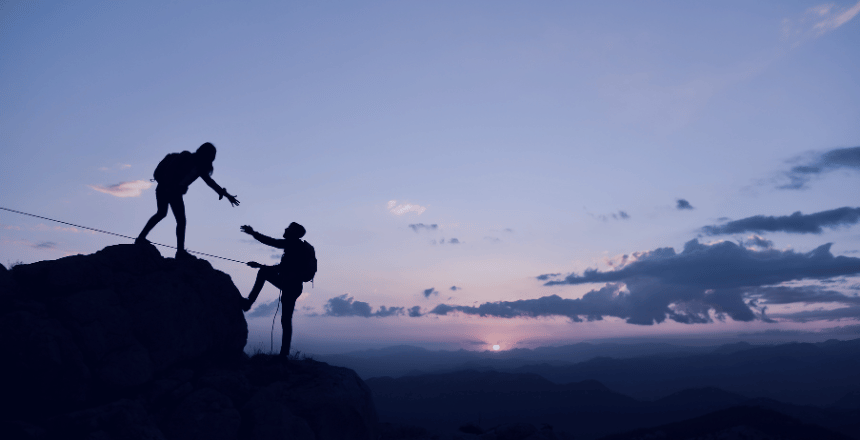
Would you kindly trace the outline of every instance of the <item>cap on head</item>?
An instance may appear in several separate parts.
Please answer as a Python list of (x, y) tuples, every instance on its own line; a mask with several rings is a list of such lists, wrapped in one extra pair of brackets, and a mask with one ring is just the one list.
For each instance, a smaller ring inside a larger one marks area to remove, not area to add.
[(210, 162), (214, 161), (216, 154), (216, 149), (214, 145), (208, 142), (203, 144), (196, 150), (196, 154), (198, 154), (205, 158)]
[(306, 233), (305, 228), (301, 225), (295, 222), (290, 223), (290, 224), (285, 232), (285, 236), (288, 233), (292, 235), (296, 238), (302, 238)]

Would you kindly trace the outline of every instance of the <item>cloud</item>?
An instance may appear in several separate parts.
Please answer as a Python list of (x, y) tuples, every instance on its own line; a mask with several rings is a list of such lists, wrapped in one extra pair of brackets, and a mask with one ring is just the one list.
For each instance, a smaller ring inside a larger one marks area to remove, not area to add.
[(825, 309), (811, 310), (792, 313), (778, 314), (771, 315), (772, 317), (797, 322), (804, 322), (825, 320), (830, 321), (845, 319), (857, 319), (860, 315), (860, 306), (852, 306), (829, 310)]
[(591, 216), (604, 222), (605, 222), (611, 219), (616, 220), (626, 220), (632, 217), (623, 210), (619, 210), (617, 213), (613, 213), (605, 215), (600, 215), (588, 214)]
[(439, 225), (435, 224), (426, 225), (422, 223), (417, 223), (419, 224), (411, 224), (407, 226), (411, 228), (417, 233), (422, 229), (433, 230), (437, 230), (438, 226)]
[(257, 306), (249, 313), (248, 312), (246, 316), (250, 318), (267, 317), (273, 317), (275, 312), (279, 307), (279, 299), (275, 299), (267, 303), (260, 304)]
[(137, 180), (135, 181), (123, 182), (105, 187), (106, 186), (94, 185), (87, 185), (91, 188), (98, 191), (118, 197), (137, 197), (141, 195), (143, 190), (149, 189), (152, 185), (151, 182), (144, 180)]
[[(807, 253), (771, 249), (753, 250), (728, 241), (706, 244), (692, 240), (686, 243), (682, 252), (677, 254), (672, 248), (662, 248), (635, 254), (631, 262), (612, 271), (587, 270), (582, 274), (570, 274), (563, 278), (547, 281), (546, 286), (604, 283), (603, 287), (589, 291), (580, 299), (567, 299), (554, 295), (534, 299), (486, 303), (476, 306), (462, 306), (441, 304), (429, 312), (440, 316), (453, 312), (505, 318), (553, 316), (567, 317), (575, 322), (600, 320), (606, 317), (620, 318), (631, 324), (650, 325), (663, 322), (667, 319), (681, 323), (705, 323), (730, 318), (736, 321), (771, 320), (765, 313), (769, 304), (818, 303), (856, 305), (858, 298), (818, 287), (787, 287), (778, 285), (790, 281), (831, 279), (839, 276), (860, 274), (860, 258), (834, 256), (830, 251), (830, 244), (823, 245)], [(553, 273), (539, 276), (542, 281), (558, 277)], [(798, 319), (813, 319), (800, 314), (794, 314)]]
[[(461, 244), (464, 243), (460, 241), (456, 238), (452, 238), (447, 241), (447, 243), (452, 244)], [(446, 242), (444, 238), (440, 238), (438, 242), (439, 244), (445, 244)], [(436, 240), (431, 240), (431, 244), (435, 245), (437, 242)]]
[(430, 295), (434, 294), (438, 295), (440, 293), (437, 291), (432, 287), (431, 288), (423, 290), (423, 296), (424, 294), (425, 298), (429, 298)]
[(810, 156), (803, 158), (800, 157), (792, 159), (791, 162), (800, 162), (784, 174), (790, 182), (777, 187), (781, 189), (802, 189), (806, 188), (808, 183), (811, 179), (827, 172), (833, 171), (842, 168), (860, 170), (860, 146), (856, 147), (844, 148), (830, 150), (823, 153), (815, 153)]
[(687, 201), (688, 200), (683, 199), (677, 199), (677, 203), (676, 208), (679, 210), (691, 210), (695, 208)]
[(411, 317), (419, 317), (424, 316), (422, 315), (420, 306), (415, 306), (409, 309), (408, 310), (408, 316)]
[(455, 286), (451, 286), (450, 289), (452, 291), (462, 290), (462, 287)]
[(501, 239), (497, 237), (487, 236), (486, 237), (485, 235), (484, 240), (487, 240), (493, 243), (497, 243), (501, 242)]
[(743, 245), (753, 247), (758, 247), (764, 249), (768, 249), (773, 247), (773, 243), (771, 240), (767, 240), (757, 235), (753, 234), (754, 235), (749, 236), (747, 240), (743, 242)]
[(794, 40), (796, 46), (800, 41), (819, 37), (838, 28), (853, 19), (860, 11), (860, 1), (852, 6), (848, 7), (838, 7), (833, 3), (817, 5), (807, 9), (801, 17), (795, 20), (787, 19), (783, 19), (783, 37)]
[(709, 235), (715, 235), (750, 232), (775, 232), (798, 233), (811, 233), (818, 234), (822, 232), (824, 227), (832, 229), (853, 224), (860, 222), (860, 208), (841, 207), (841, 208), (804, 215), (799, 211), (787, 216), (776, 217), (759, 215), (729, 222), (723, 225), (713, 225), (705, 226), (700, 230)]
[(549, 273), (547, 274), (543, 274), (536, 277), (538, 280), (542, 281), (546, 281), (550, 279), (551, 278), (555, 278), (561, 275), (561, 273)]
[(419, 215), (424, 212), (428, 208), (413, 204), (405, 203), (398, 204), (396, 200), (390, 200), (387, 205), (387, 209), (392, 213), (399, 216), (405, 214), (409, 212), (414, 212)]
[(354, 301), (354, 298), (348, 296), (348, 293), (343, 295), (329, 299), (324, 306), (325, 312), (322, 316), (349, 317), (347, 316), (370, 317), (384, 317), (395, 316), (404, 314), (404, 307), (394, 307), (388, 308), (381, 306), (378, 311), (373, 312), (369, 304), (361, 301)]
[(47, 241), (36, 244), (34, 244), (30, 245), (34, 248), (41, 249), (57, 249), (57, 243), (50, 241)]

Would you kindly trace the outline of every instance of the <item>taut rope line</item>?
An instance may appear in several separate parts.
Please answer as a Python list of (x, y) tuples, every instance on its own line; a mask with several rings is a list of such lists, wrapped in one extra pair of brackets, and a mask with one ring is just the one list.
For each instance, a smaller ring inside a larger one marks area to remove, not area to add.
[[(1, 210), (51, 221), (79, 228), (130, 239), (135, 241), (135, 238), (124, 235), (102, 230), (79, 225), (37, 215), (14, 210), (2, 207), (0, 207)], [(209, 257), (216, 258), (239, 263), (246, 264), (246, 262), (241, 261), (205, 253), (196, 251), (187, 250), (187, 252)], [(150, 242), (151, 244), (174, 249), (178, 249), (173, 246), (158, 243)]]

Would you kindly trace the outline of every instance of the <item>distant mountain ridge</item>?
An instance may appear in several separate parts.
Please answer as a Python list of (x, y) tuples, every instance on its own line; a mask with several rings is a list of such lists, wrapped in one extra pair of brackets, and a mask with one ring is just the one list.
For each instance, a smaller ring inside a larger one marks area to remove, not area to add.
[[(641, 399), (652, 400), (689, 388), (715, 387), (753, 397), (762, 397), (800, 404), (830, 405), (852, 392), (860, 392), (860, 381), (855, 372), (860, 370), (860, 338), (848, 341), (830, 340), (818, 343), (791, 343), (775, 345), (753, 345), (743, 342), (706, 347), (686, 347), (667, 344), (646, 344), (636, 345), (583, 343), (559, 347), (543, 347), (535, 350), (517, 349), (506, 352), (432, 351), (410, 346), (399, 346), (334, 355), (317, 356), (322, 360), (351, 368), (364, 378), (388, 376), (397, 377), (467, 370), (537, 374), (555, 383), (579, 382), (585, 380), (596, 380), (617, 391)], [(784, 387), (785, 382), (793, 384), (792, 388)]]
[(340, 354), (316, 355), (316, 358), (340, 365), (347, 365), (363, 378), (386, 376), (397, 377), (401, 376), (468, 369), (484, 370), (489, 369), (508, 370), (529, 364), (546, 363), (553, 365), (565, 365), (588, 360), (597, 357), (629, 358), (650, 355), (677, 356), (700, 353), (707, 353), (718, 348), (717, 346), (696, 347), (675, 345), (664, 343), (648, 343), (628, 344), (608, 343), (594, 344), (585, 342), (557, 347), (540, 347), (533, 349), (518, 348), (501, 351), (475, 351), (465, 350), (449, 351), (443, 350), (435, 351), (413, 346), (403, 345), (357, 351)]
[(529, 365), (510, 370), (514, 372), (538, 374), (556, 383), (574, 382), (588, 379), (597, 380), (614, 390), (642, 399), (654, 399), (688, 388), (715, 387), (753, 397), (763, 397), (797, 404), (832, 405), (848, 393), (860, 390), (860, 338), (849, 341), (830, 340), (822, 343), (794, 343), (750, 348), (737, 351), (718, 350), (713, 353), (674, 357), (670, 359), (657, 356), (640, 357), (635, 359), (617, 359), (602, 357), (571, 365)]
[[(388, 377), (372, 378), (365, 381), (372, 391), (381, 422), (418, 426), (438, 432), (452, 432), (459, 426), (470, 424), (486, 429), (507, 423), (527, 423), (535, 426), (550, 425), (558, 432), (570, 434), (576, 439), (596, 439), (604, 436), (675, 423), (742, 406), (777, 414), (778, 420), (791, 420), (811, 426), (809, 432), (824, 432), (824, 438), (846, 438), (836, 432), (860, 439), (860, 410), (794, 405), (769, 399), (753, 398), (712, 387), (683, 390), (653, 401), (639, 400), (617, 392), (594, 380), (561, 384), (553, 383), (535, 374), (467, 370), (456, 372), (394, 378)], [(743, 415), (735, 411), (710, 419), (718, 429), (721, 423), (743, 420)]]

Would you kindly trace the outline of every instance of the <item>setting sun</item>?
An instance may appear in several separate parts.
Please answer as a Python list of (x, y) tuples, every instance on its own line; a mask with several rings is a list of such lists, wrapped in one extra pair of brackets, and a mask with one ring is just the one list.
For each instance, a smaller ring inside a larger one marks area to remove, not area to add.
[(500, 350), (500, 345), (493, 345), (493, 350), (497, 350), (496, 351)]

